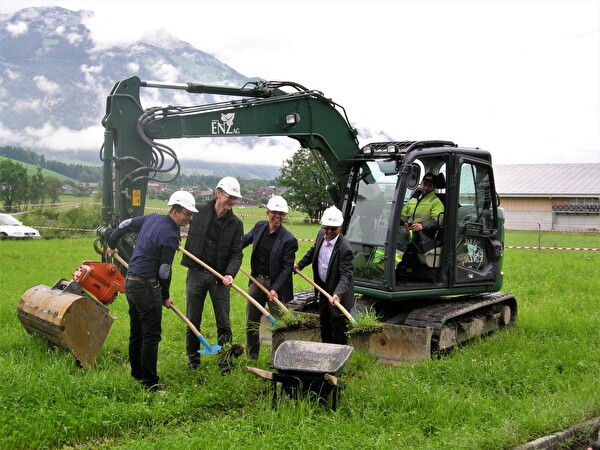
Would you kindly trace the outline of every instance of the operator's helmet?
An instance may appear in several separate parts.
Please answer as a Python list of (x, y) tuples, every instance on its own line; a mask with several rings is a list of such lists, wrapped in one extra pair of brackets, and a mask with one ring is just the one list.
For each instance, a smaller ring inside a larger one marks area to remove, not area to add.
[(321, 220), (321, 226), (327, 226), (338, 227), (343, 224), (343, 217), (342, 213), (339, 209), (333, 206), (324, 211)]
[(287, 202), (283, 197), (279, 196), (271, 197), (266, 206), (267, 210), (271, 211), (276, 212), (288, 213), (289, 210)]
[(171, 207), (175, 205), (178, 205), (182, 207), (191, 212), (198, 212), (195, 206), (195, 200), (193, 196), (190, 192), (181, 190), (173, 193), (170, 197), (168, 202), (168, 206)]
[(235, 178), (231, 177), (223, 177), (219, 182), (216, 189), (220, 188), (227, 194), (234, 197), (238, 198), (242, 198), (240, 188), (240, 184)]

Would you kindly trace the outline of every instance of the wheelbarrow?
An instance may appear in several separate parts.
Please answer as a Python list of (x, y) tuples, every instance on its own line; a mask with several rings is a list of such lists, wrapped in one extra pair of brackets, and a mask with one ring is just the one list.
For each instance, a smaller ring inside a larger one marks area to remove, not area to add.
[(327, 403), (331, 395), (331, 408), (335, 412), (339, 400), (340, 392), (346, 387), (339, 377), (343, 367), (353, 351), (353, 346), (293, 340), (286, 340), (276, 349), (272, 366), (278, 371), (274, 372), (246, 366), (246, 371), (271, 381), (272, 391), (272, 408), (276, 408), (278, 403), (277, 394), (278, 387), (276, 383), (281, 383), (280, 392), (280, 402), (287, 398), (295, 399), (304, 398), (318, 399), (322, 403)]

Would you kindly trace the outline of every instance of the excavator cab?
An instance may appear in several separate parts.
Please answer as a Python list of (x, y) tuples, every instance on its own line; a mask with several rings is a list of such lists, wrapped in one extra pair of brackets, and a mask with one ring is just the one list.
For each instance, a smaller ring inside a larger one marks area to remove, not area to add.
[[(347, 205), (348, 218), (345, 233), (354, 250), (355, 260), (355, 280), (358, 290), (369, 294), (372, 290), (388, 292), (390, 300), (409, 297), (467, 293), (471, 290), (497, 290), (502, 281), (501, 260), (503, 243), (501, 210), (498, 206), (497, 196), (493, 189), (491, 163), (485, 156), (472, 149), (458, 149), (454, 143), (442, 141), (370, 144), (362, 149), (363, 158), (356, 158), (354, 162)], [(427, 233), (415, 232), (411, 243), (403, 255), (398, 252), (395, 245), (402, 228), (409, 226), (401, 221), (401, 210), (410, 198), (418, 194), (419, 181), (429, 172), (436, 177), (435, 194), (444, 204), (444, 212), (437, 217), (438, 225)]]

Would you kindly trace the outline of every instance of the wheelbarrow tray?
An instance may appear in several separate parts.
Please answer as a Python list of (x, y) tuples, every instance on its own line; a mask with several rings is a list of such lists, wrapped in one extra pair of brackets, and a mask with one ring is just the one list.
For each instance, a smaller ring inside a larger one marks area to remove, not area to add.
[(334, 344), (293, 340), (285, 341), (276, 349), (273, 362), (273, 367), (278, 370), (280, 374), (295, 373), (298, 375), (307, 374), (317, 375), (326, 373), (335, 374), (339, 372), (353, 352), (353, 347), (345, 345)]

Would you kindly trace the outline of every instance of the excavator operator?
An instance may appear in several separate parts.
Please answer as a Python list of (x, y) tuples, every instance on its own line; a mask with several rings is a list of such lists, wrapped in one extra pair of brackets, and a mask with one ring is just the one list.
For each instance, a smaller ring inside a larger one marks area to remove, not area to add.
[(441, 200), (436, 196), (434, 191), (439, 178), (444, 175), (435, 176), (431, 172), (427, 172), (423, 178), (419, 188), (404, 206), (401, 213), (401, 224), (404, 225), (400, 230), (397, 241), (397, 260), (401, 258), (410, 243), (414, 242), (419, 252), (425, 253), (436, 245), (433, 239), (435, 231), (438, 228), (444, 212), (444, 206)]

